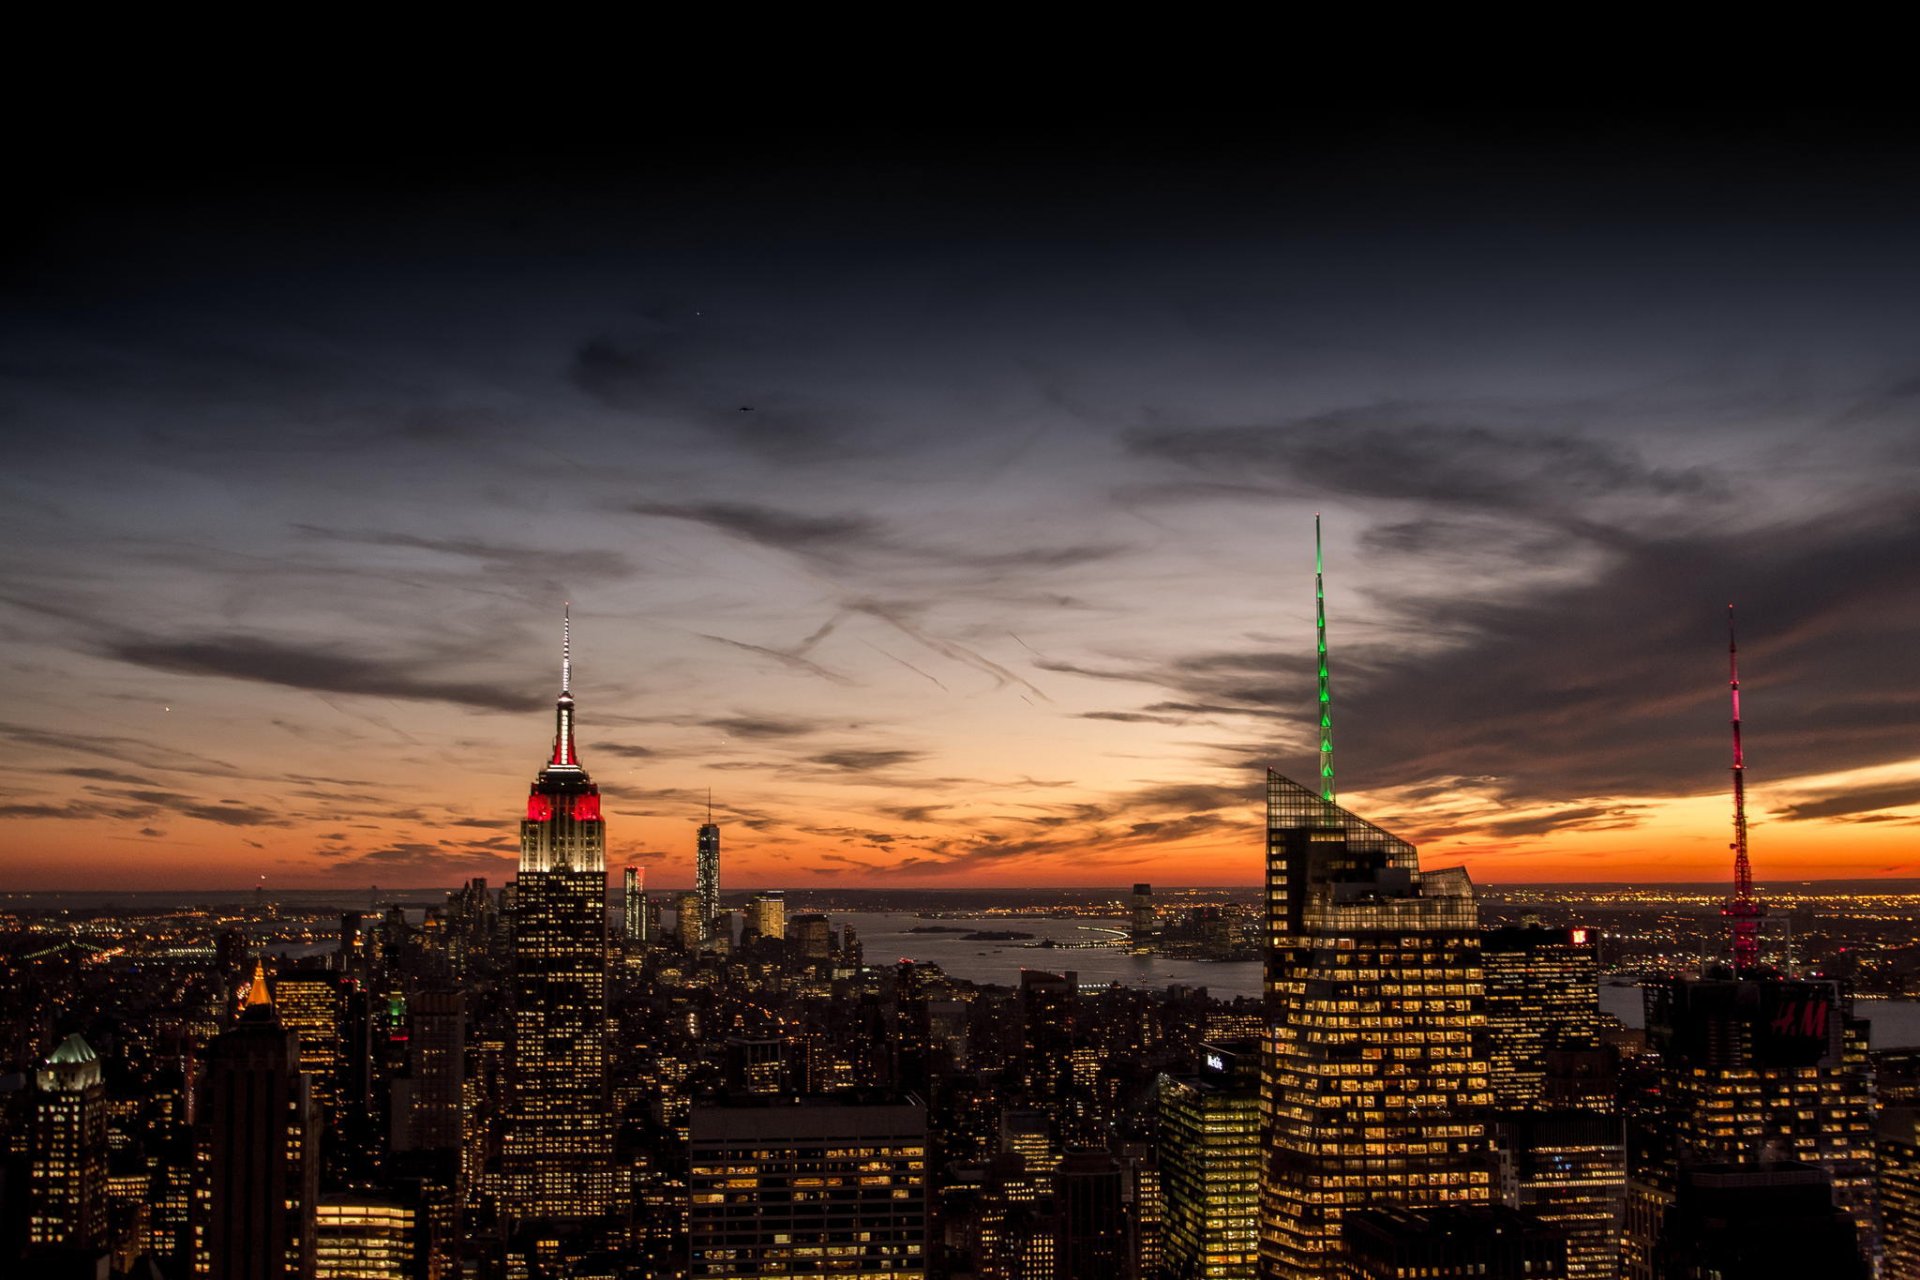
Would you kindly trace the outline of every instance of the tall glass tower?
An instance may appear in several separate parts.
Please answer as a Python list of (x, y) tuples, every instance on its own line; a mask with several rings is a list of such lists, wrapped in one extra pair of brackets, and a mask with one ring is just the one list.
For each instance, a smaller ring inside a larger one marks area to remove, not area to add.
[(1318, 523), (1316, 518), (1316, 592), (1320, 769), (1317, 787), (1306, 787), (1269, 770), (1267, 784), (1265, 996), (1267, 1031), (1260, 1089), (1267, 1144), (1260, 1213), (1261, 1276), (1313, 1280), (1343, 1275), (1342, 1225), (1345, 1215), (1366, 1205), (1486, 1205), (1492, 1198), (1494, 1159), (1483, 1113), (1491, 1104), (1489, 1067), (1474, 1044), (1486, 1021), (1477, 908), (1465, 869), (1421, 870), (1415, 847), (1336, 804), (1328, 659)]
[(699, 896), (703, 918), (709, 931), (720, 916), (719, 892), (720, 862), (720, 829), (712, 820), (711, 805), (709, 801), (707, 822), (699, 827), (697, 838), (696, 879), (695, 889)]
[(599, 791), (580, 763), (575, 746), (569, 624), (563, 646), (562, 680), (552, 751), (532, 784), (521, 829), (521, 852), (513, 915), (512, 1012), (502, 1157), (504, 1207), (514, 1220), (579, 1219), (601, 1216), (613, 1207), (612, 1139), (605, 1049), (607, 936), (604, 830)]

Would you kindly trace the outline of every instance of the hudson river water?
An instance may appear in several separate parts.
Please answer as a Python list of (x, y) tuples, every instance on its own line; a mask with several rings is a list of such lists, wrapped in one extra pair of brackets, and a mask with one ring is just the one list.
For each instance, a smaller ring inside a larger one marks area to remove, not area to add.
[[(1017, 985), (1022, 967), (1057, 972), (1074, 971), (1083, 985), (1119, 982), (1124, 986), (1160, 988), (1176, 984), (1205, 988), (1219, 999), (1260, 996), (1261, 968), (1259, 962), (1210, 962), (1130, 955), (1124, 947), (1032, 946), (1045, 939), (1068, 945), (1109, 938), (1127, 925), (1120, 919), (1062, 919), (1000, 916), (957, 919), (923, 919), (913, 914), (835, 911), (832, 920), (854, 926), (869, 965), (891, 964), (901, 959), (936, 962), (945, 973), (973, 982)], [(964, 933), (912, 933), (915, 926), (934, 926), (987, 931), (1013, 931), (1035, 935), (1026, 941), (966, 941)]]
[[(1033, 947), (1027, 942), (969, 942), (959, 933), (912, 933), (914, 926), (938, 925), (990, 931), (1015, 931), (1034, 934), (1033, 942), (1049, 939), (1060, 945), (1111, 937), (1111, 931), (1125, 928), (1125, 921), (1000, 916), (929, 920), (909, 913), (837, 912), (832, 915), (836, 923), (851, 923), (863, 944), (866, 964), (889, 964), (903, 958), (937, 963), (948, 974), (974, 982), (1017, 985), (1021, 968), (1077, 972), (1080, 982), (1156, 988), (1177, 984), (1206, 988), (1215, 998), (1259, 997), (1262, 971), (1259, 962), (1205, 962), (1130, 955), (1124, 948)], [(1873, 1048), (1920, 1047), (1920, 1001), (1857, 999), (1856, 1014), (1871, 1021)], [(1645, 1020), (1639, 987), (1601, 984), (1600, 1009), (1637, 1029)]]

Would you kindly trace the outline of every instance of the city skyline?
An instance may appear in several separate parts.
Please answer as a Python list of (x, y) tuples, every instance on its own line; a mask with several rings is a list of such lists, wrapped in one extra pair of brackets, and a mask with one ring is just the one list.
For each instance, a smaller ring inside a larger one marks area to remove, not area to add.
[[(1731, 873), (1724, 607), (1739, 606), (1755, 880), (1910, 877), (1920, 791), (1906, 663), (1920, 620), (1910, 339), (1920, 328), (1920, 247), (1873, 156), (1728, 130), (1544, 140), (1404, 128), (1176, 151), (1051, 136), (1026, 153), (969, 137), (908, 158), (877, 136), (722, 162), (624, 152), (462, 189), (369, 167), (319, 179), (284, 174), (135, 180), (124, 208), (84, 188), (34, 235), (0, 315), (8, 470), (0, 571), (6, 890), (242, 885), (442, 884), (512, 877), (525, 761), (553, 687), (556, 622), (572, 600), (584, 760), (605, 789), (610, 867), (645, 866), (654, 889), (688, 888), (709, 787), (731, 887), (1258, 884), (1264, 768), (1309, 777), (1315, 688), (1309, 523), (1323, 512), (1340, 800), (1484, 883), (1722, 880)], [(1703, 177), (1688, 147), (1724, 157)]]

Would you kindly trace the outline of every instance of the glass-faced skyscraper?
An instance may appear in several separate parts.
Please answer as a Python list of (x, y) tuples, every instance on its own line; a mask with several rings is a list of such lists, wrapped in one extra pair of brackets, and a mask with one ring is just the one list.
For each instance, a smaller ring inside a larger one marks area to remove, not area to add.
[(1343, 1218), (1364, 1205), (1486, 1204), (1491, 1200), (1493, 1163), (1485, 1121), (1475, 1116), (1491, 1102), (1488, 1066), (1474, 1042), (1486, 1019), (1477, 912), (1468, 875), (1460, 868), (1422, 872), (1415, 847), (1336, 805), (1324, 606), (1318, 610), (1320, 786), (1309, 789), (1270, 770), (1267, 775), (1266, 922), (1265, 980), (1267, 1029), (1260, 1096), (1267, 1130), (1259, 1241), (1262, 1276), (1313, 1280), (1340, 1275)]
[(699, 827), (697, 835), (696, 878), (695, 889), (699, 896), (703, 918), (709, 933), (720, 914), (719, 894), (720, 860), (720, 828), (712, 821), (711, 806), (709, 802), (708, 821)]
[(521, 828), (521, 853), (513, 916), (512, 1014), (502, 1159), (505, 1208), (513, 1219), (582, 1219), (606, 1214), (613, 1204), (612, 1139), (605, 1053), (607, 935), (604, 830), (598, 789), (580, 763), (575, 746), (569, 644), (564, 658), (553, 748), (531, 787)]

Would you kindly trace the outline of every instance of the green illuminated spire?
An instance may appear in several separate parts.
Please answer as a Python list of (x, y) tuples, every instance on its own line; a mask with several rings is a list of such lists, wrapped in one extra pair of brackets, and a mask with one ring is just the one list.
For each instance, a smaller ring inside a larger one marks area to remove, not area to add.
[(1336, 800), (1334, 777), (1330, 690), (1324, 595), (1324, 572), (1320, 515), (1316, 512), (1315, 523), (1316, 551), (1316, 619), (1318, 674), (1318, 702), (1320, 745), (1320, 786), (1322, 799), (1331, 804)]

